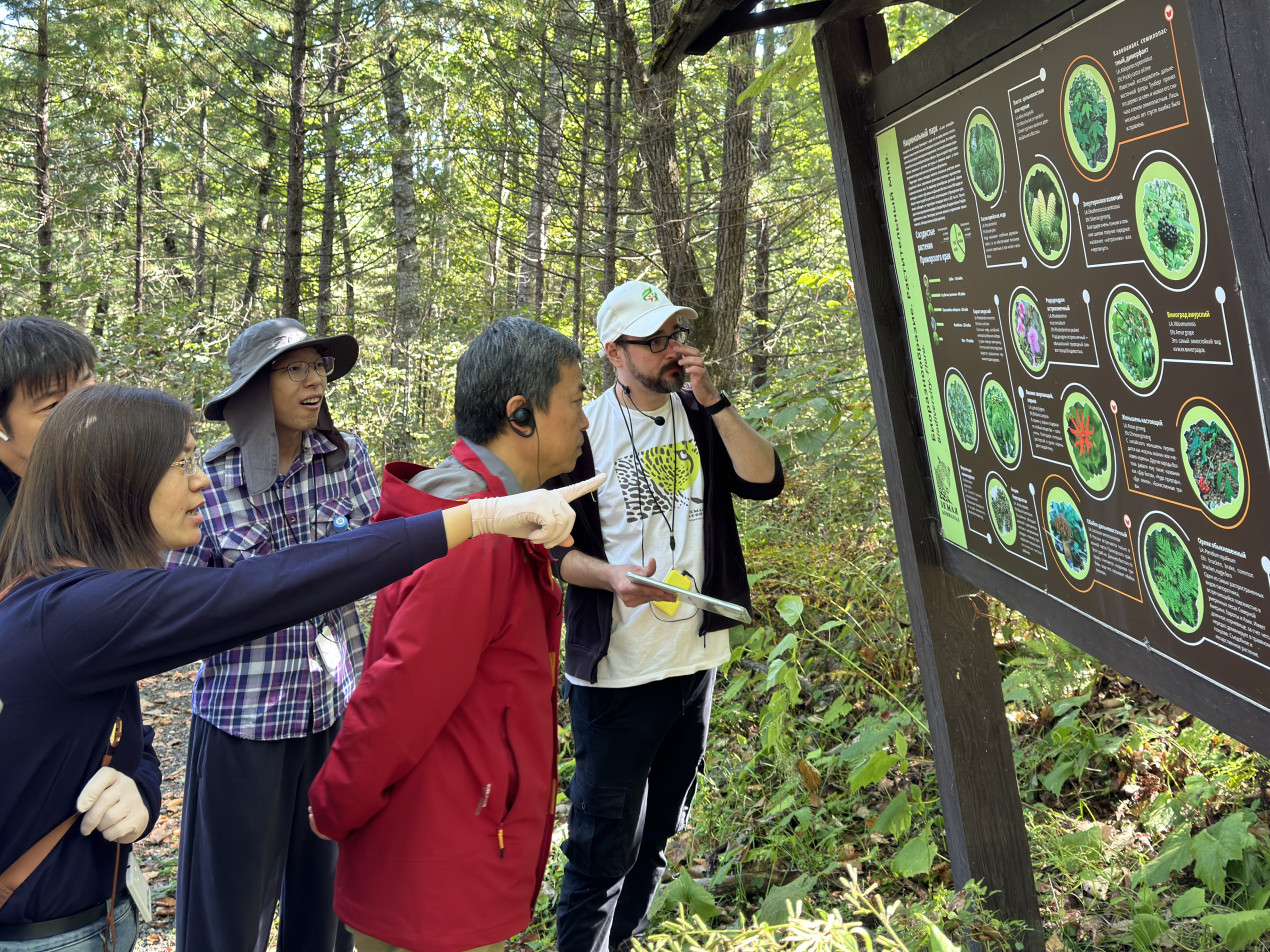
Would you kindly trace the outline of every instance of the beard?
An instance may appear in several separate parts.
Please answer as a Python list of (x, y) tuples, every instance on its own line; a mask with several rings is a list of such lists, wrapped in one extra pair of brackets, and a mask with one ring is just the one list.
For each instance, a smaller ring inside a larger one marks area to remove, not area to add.
[(676, 364), (671, 364), (657, 376), (647, 375), (637, 372), (632, 368), (628, 368), (634, 380), (650, 392), (670, 394), (680, 392), (684, 386), (686, 378), (683, 369)]

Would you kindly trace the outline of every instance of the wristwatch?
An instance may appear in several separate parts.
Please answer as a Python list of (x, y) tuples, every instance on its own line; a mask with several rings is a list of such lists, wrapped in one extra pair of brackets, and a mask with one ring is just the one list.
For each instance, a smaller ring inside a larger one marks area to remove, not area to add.
[(729, 397), (726, 391), (720, 390), (720, 400), (713, 404), (704, 408), (709, 415), (714, 416), (732, 405)]

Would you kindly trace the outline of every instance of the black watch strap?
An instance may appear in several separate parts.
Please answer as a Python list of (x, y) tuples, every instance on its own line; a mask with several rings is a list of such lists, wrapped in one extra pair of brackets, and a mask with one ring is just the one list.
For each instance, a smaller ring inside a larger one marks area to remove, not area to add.
[(713, 404), (704, 408), (709, 415), (714, 416), (732, 405), (729, 397), (726, 391), (720, 390), (720, 400)]

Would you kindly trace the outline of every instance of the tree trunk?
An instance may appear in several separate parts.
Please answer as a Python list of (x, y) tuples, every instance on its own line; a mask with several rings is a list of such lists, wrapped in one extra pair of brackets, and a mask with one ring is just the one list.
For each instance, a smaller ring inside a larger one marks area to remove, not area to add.
[(591, 45), (589, 40), (584, 65), (583, 121), (582, 126), (576, 199), (574, 238), (573, 284), (573, 339), (576, 344), (580, 342), (582, 314), (586, 296), (582, 278), (583, 248), (587, 206), (587, 183), (589, 159), (589, 144), (592, 122), (591, 100), (592, 82), (590, 65), (591, 59)]
[[(139, 102), (137, 152), (135, 167), (135, 222), (134, 233), (135, 247), (134, 270), (134, 313), (139, 316), (144, 313), (144, 224), (144, 207), (146, 156), (146, 146), (150, 139), (147, 114), (148, 96), (148, 80), (144, 65), (139, 74)], [(146, 31), (146, 49), (149, 44), (149, 22), (147, 18)]]
[[(536, 316), (542, 311), (545, 262), (550, 221), (553, 213), (552, 200), (559, 172), (565, 93), (563, 72), (559, 64), (568, 51), (551, 49), (549, 43), (543, 42), (543, 85), (538, 123), (537, 164), (526, 229), (526, 238), (518, 276), (514, 307), (519, 310), (531, 309)], [(560, 36), (570, 5), (566, 0), (560, 4), (554, 26), (556, 37)]]
[(388, 129), (392, 140), (392, 186), (391, 199), (395, 224), (396, 270), (396, 327), (392, 356), (393, 366), (405, 368), (407, 345), (417, 336), (421, 321), (420, 290), (420, 266), (417, 243), (416, 202), (412, 144), (410, 136), (410, 118), (406, 108), (401, 85), (401, 70), (396, 59), (396, 44), (391, 42), (379, 63)]
[[(508, 175), (510, 148), (505, 144), (500, 153), (498, 177), (499, 188), (491, 239), (487, 243), (486, 277), (487, 299), (491, 320), (497, 317), (499, 308), (498, 287), (503, 227), (505, 212), (510, 195), (508, 184)], [(511, 128), (511, 116), (510, 99), (504, 102), (503, 119), (503, 127)]]
[(314, 331), (319, 336), (329, 333), (334, 259), (334, 240), (336, 225), (336, 197), (339, 186), (338, 158), (340, 139), (340, 125), (343, 113), (340, 107), (345, 87), (345, 71), (347, 67), (346, 40), (343, 32), (341, 0), (335, 0), (332, 15), (332, 33), (334, 49), (328, 77), (326, 93), (329, 101), (323, 112), (324, 152), (324, 174), (323, 203), (318, 261), (317, 321)]
[(207, 103), (211, 91), (208, 87), (200, 85), (199, 133), (197, 167), (195, 175), (196, 219), (193, 247), (195, 277), (195, 297), (201, 306), (205, 300), (207, 267), (206, 225), (207, 197), (208, 120)]
[(345, 292), (345, 309), (344, 313), (346, 333), (355, 334), (355, 289), (354, 278), (355, 274), (354, 261), (346, 212), (347, 198), (342, 186), (338, 193), (339, 227), (343, 259), (343, 276)]
[(604, 136), (603, 203), (603, 275), (601, 293), (604, 297), (616, 286), (617, 239), (620, 198), (619, 181), (619, 165), (621, 153), (622, 79), (617, 57), (617, 25), (614, 17), (607, 15), (604, 19), (605, 39), (605, 60), (603, 114)]
[(257, 188), (257, 205), (247, 278), (241, 301), (241, 308), (244, 314), (249, 314), (258, 301), (265, 236), (268, 228), (272, 200), (271, 196), (273, 184), (273, 158), (276, 147), (277, 137), (275, 122), (275, 107), (264, 84), (266, 73), (264, 65), (257, 60), (252, 67), (253, 78), (256, 88), (256, 109), (261, 135), (261, 148), (264, 155), (260, 167)]
[(53, 287), (52, 277), (53, 265), (52, 259), (53, 213), (50, 167), (50, 94), (47, 0), (41, 0), (38, 6), (37, 21), (37, 75), (34, 117), (35, 182), (37, 219), (36, 243), (39, 280), (39, 312), (46, 315), (51, 312)]
[[(756, 390), (766, 385), (769, 371), (768, 346), (772, 328), (770, 313), (770, 265), (771, 229), (765, 206), (761, 204), (754, 209), (754, 286), (752, 304), (754, 322), (750, 339), (752, 386)], [(771, 164), (773, 124), (771, 86), (761, 94), (758, 144), (755, 159), (755, 180), (760, 181), (769, 174)], [(765, 31), (763, 35), (763, 52), (761, 68), (764, 73), (770, 67), (774, 58), (774, 47), (772, 31)]]
[(308, 0), (294, 0), (292, 15), (286, 205), (286, 215), (282, 289), (282, 316), (296, 320), (300, 318), (302, 271), (302, 247), (304, 196), (305, 82)]

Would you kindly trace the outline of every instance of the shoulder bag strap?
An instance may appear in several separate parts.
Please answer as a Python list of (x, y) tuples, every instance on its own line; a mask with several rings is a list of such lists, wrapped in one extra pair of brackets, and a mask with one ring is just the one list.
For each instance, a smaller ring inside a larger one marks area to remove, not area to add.
[[(44, 836), (24, 853), (0, 875), (0, 909), (11, 896), (49, 854), (82, 814), (77, 811)], [(101, 762), (102, 767), (108, 767), (113, 758), (113, 753), (122, 737), (122, 718), (117, 716), (111, 732), (107, 750)]]

